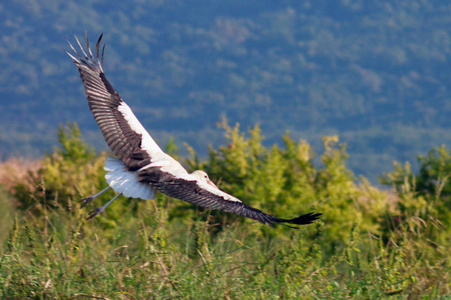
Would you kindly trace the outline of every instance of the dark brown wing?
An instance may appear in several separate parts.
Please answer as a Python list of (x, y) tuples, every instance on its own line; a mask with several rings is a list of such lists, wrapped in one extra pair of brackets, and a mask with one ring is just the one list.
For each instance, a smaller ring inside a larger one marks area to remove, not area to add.
[[(82, 54), (81, 56), (74, 48), (70, 42), (69, 44), (75, 55), (65, 52), (70, 56), (77, 67), (84, 85), (90, 109), (107, 143), (116, 156), (122, 160), (126, 166), (128, 170), (136, 170), (150, 163), (152, 159), (152, 153), (142, 150), (143, 137), (148, 134), (144, 129), (126, 104), (105, 77), (102, 66), (105, 46), (102, 47), (101, 60), (99, 57), (102, 35), (100, 35), (96, 45), (95, 58), (92, 53), (89, 44), (87, 35), (86, 34), (87, 54), (76, 36), (75, 38)], [(157, 154), (159, 152), (163, 153), (156, 144), (152, 146)]]
[(176, 177), (169, 173), (161, 171), (159, 167), (149, 168), (139, 172), (139, 182), (146, 182), (150, 184), (159, 191), (169, 196), (209, 209), (219, 210), (232, 213), (259, 221), (264, 224), (268, 224), (274, 227), (280, 223), (285, 223), (301, 225), (313, 223), (321, 214), (313, 213), (306, 214), (293, 219), (281, 219), (267, 214), (255, 208), (249, 206), (245, 204), (238, 199), (218, 189), (211, 187), (205, 182), (199, 181), (193, 178), (190, 180), (191, 175), (187, 175), (182, 178)]

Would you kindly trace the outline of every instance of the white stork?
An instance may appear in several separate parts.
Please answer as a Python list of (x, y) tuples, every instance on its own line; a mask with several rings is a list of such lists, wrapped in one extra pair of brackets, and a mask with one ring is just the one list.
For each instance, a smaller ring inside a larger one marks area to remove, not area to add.
[(77, 67), (84, 85), (90, 109), (107, 143), (117, 158), (108, 157), (105, 162), (106, 180), (109, 186), (100, 192), (92, 196), (81, 200), (82, 208), (111, 187), (118, 194), (104, 205), (93, 210), (87, 219), (91, 219), (100, 213), (117, 198), (121, 195), (128, 197), (146, 199), (154, 199), (156, 190), (170, 196), (209, 209), (215, 209), (233, 213), (275, 226), (280, 223), (285, 223), (302, 225), (311, 223), (322, 214), (314, 213), (305, 214), (293, 219), (283, 219), (272, 216), (245, 204), (237, 198), (222, 191), (212, 182), (204, 171), (197, 170), (189, 174), (181, 164), (170, 156), (163, 152), (135, 116), (130, 108), (122, 99), (106, 78), (102, 67), (105, 45), (103, 45), (100, 59), (99, 57), (102, 35), (97, 40), (95, 57), (89, 46), (88, 38), (86, 33), (86, 41), (87, 51), (85, 51), (77, 37), (75, 39), (80, 49), (82, 56), (77, 52), (70, 42), (67, 42), (75, 55), (65, 52), (70, 56)]

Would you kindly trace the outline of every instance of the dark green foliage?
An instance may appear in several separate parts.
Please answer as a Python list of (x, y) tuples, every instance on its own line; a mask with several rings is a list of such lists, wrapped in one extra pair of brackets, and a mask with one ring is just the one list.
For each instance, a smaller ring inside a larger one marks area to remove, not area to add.
[(419, 170), (417, 174), (413, 174), (409, 164), (407, 162), (404, 168), (398, 163), (395, 163), (395, 171), (391, 172), (379, 178), (383, 184), (395, 186), (396, 189), (400, 189), (407, 181), (413, 188), (417, 192), (424, 196), (430, 196), (439, 194), (443, 197), (449, 198), (451, 195), (451, 183), (450, 179), (451, 171), (451, 152), (447, 149), (445, 145), (429, 150), (427, 156), (418, 156)]
[(421, 166), (416, 180), (417, 184), (417, 190), (423, 195), (440, 195), (447, 201), (451, 201), (451, 151), (443, 145), (430, 151), (427, 156), (419, 156), (418, 159), (420, 166)]
[[(211, 148), (208, 161), (200, 162), (195, 155), (186, 161), (190, 169), (204, 168), (223, 189), (264, 210), (286, 218), (310, 211), (323, 212), (322, 220), (296, 230), (281, 228), (274, 229), (256, 222), (224, 213), (205, 211), (159, 194), (155, 200), (139, 201), (120, 198), (103, 213), (90, 221), (84, 220), (90, 208), (79, 210), (74, 202), (88, 193), (83, 189), (96, 191), (105, 185), (102, 170), (105, 154), (98, 156), (83, 144), (75, 124), (60, 133), (61, 147), (46, 157), (39, 175), (46, 180), (29, 181), (25, 184), (40, 187), (27, 193), (1, 194), (4, 199), (13, 199), (22, 204), (9, 228), (0, 258), (0, 298), (79, 298), (172, 299), (275, 299), (384, 299), (393, 296), (400, 299), (435, 298), (446, 297), (451, 287), (449, 257), (449, 228), (442, 226), (445, 201), (438, 188), (421, 194), (414, 190), (409, 176), (397, 186), (396, 194), (372, 187), (363, 177), (361, 185), (355, 185), (353, 174), (344, 166), (347, 156), (344, 145), (339, 145), (337, 137), (325, 137), (320, 166), (308, 143), (295, 141), (287, 134), (283, 137), (284, 147), (264, 147), (259, 126), (249, 129), (248, 135), (240, 131), (238, 125), (232, 128), (223, 122), (228, 145), (217, 149)], [(441, 173), (434, 169), (449, 161), (446, 151), (430, 155), (422, 161), (432, 175)], [(175, 143), (171, 142), (167, 148), (176, 153)], [(36, 204), (22, 213), (25, 203)], [(72, 193), (68, 187), (84, 187)], [(103, 203), (112, 195), (94, 201)], [(58, 196), (63, 194), (68, 198), (66, 203)], [(71, 177), (66, 174), (69, 167), (73, 168)], [(46, 196), (57, 200), (48, 202)], [(432, 206), (428, 199), (435, 199)]]
[[(408, 162), (403, 166), (395, 161), (395, 170), (379, 178), (383, 184), (390, 185), (399, 193), (400, 197), (397, 207), (398, 216), (394, 219), (389, 226), (393, 227), (397, 227), (399, 223), (413, 215), (417, 216), (426, 221), (425, 226), (429, 226), (428, 234), (432, 240), (441, 238), (445, 239), (449, 239), (448, 235), (451, 228), (451, 183), (450, 179), (451, 171), (451, 152), (444, 146), (432, 149), (428, 152), (427, 156), (418, 156), (419, 170), (416, 174), (411, 170), (411, 166)], [(443, 231), (439, 229), (446, 229)]]

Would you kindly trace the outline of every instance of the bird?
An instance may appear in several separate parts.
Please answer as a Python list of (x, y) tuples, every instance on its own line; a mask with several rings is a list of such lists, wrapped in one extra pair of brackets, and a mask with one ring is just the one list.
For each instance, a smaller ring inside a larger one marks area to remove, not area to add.
[(287, 224), (302, 225), (310, 224), (320, 217), (321, 213), (311, 212), (292, 219), (282, 219), (263, 212), (244, 203), (239, 199), (219, 189), (209, 178), (206, 172), (199, 170), (190, 173), (176, 160), (161, 149), (135, 116), (131, 109), (125, 102), (107, 79), (103, 69), (103, 62), (105, 50), (105, 43), (101, 47), (103, 32), (99, 37), (97, 41), (94, 55), (91, 49), (86, 31), (86, 51), (75, 34), (74, 35), (79, 51), (67, 40), (72, 54), (64, 49), (78, 69), (86, 94), (90, 109), (107, 143), (116, 157), (107, 157), (104, 168), (107, 172), (105, 178), (109, 186), (96, 194), (80, 200), (82, 208), (112, 187), (117, 194), (103, 206), (95, 208), (86, 219), (91, 219), (101, 213), (114, 201), (121, 195), (131, 198), (154, 199), (156, 191), (167, 195), (207, 209), (218, 210), (235, 214), (249, 218), (274, 227), (281, 225), (293, 227)]

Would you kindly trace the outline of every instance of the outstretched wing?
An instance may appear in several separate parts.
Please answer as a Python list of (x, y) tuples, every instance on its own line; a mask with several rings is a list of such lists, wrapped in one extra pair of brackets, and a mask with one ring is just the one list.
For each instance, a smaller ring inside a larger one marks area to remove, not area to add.
[(311, 213), (292, 219), (283, 219), (272, 216), (245, 204), (240, 200), (212, 186), (205, 182), (198, 180), (189, 174), (181, 176), (174, 176), (170, 173), (164, 172), (158, 167), (151, 167), (138, 172), (139, 182), (146, 182), (150, 184), (159, 191), (169, 196), (209, 209), (214, 209), (232, 213), (259, 221), (264, 224), (268, 224), (274, 227), (278, 224), (285, 223), (300, 225), (309, 224), (318, 219), (321, 214), (315, 213)]
[(87, 50), (85, 51), (77, 37), (75, 39), (80, 49), (81, 53), (80, 55), (69, 41), (69, 45), (75, 55), (65, 52), (70, 56), (77, 67), (84, 85), (90, 109), (107, 143), (116, 156), (123, 161), (128, 171), (135, 171), (151, 163), (162, 161), (169, 160), (173, 166), (184, 169), (179, 163), (163, 152), (144, 128), (135, 116), (128, 105), (124, 102), (118, 93), (108, 81), (102, 68), (105, 45), (101, 49), (101, 58), (99, 58), (102, 35), (98, 39), (94, 56), (89, 46), (88, 38), (86, 33), (86, 40)]

